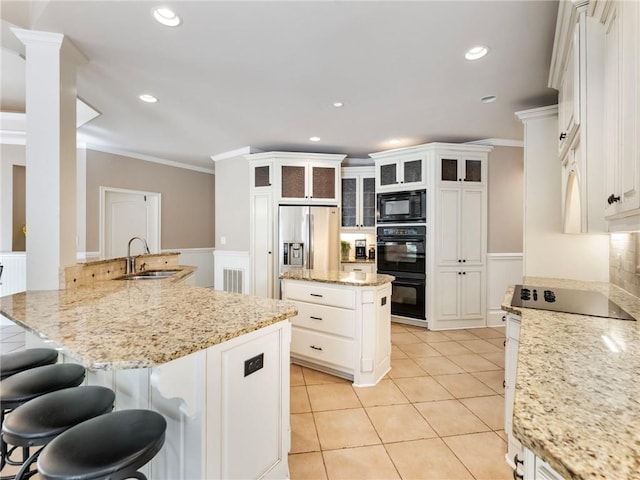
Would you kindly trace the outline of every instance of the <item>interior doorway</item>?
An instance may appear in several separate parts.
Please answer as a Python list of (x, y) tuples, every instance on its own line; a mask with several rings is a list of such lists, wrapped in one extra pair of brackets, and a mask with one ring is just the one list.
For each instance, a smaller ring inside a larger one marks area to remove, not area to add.
[[(100, 187), (100, 257), (104, 259), (127, 256), (128, 241), (135, 236), (145, 238), (151, 253), (160, 253), (160, 217), (161, 197), (160, 193), (120, 189), (109, 187)], [(131, 255), (137, 255), (143, 253), (142, 242), (135, 241), (131, 246)]]

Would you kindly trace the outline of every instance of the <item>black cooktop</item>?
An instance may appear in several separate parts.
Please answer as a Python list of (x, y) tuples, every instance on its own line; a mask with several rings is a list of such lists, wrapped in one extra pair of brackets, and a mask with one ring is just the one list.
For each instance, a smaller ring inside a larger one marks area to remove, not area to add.
[(557, 288), (536, 286), (516, 285), (511, 303), (512, 306), (577, 314), (620, 319), (625, 320), (637, 320), (630, 315), (600, 292)]

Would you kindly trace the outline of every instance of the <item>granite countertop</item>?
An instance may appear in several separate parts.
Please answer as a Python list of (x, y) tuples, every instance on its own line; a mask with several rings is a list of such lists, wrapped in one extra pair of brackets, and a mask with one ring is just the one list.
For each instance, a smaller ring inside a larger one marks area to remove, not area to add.
[[(519, 345), (513, 424), (513, 433), (523, 444), (555, 469), (566, 479), (640, 479), (640, 321), (629, 321), (529, 309), (511, 306), (513, 288), (508, 288), (501, 308), (522, 316)], [(640, 320), (640, 299), (611, 284), (540, 278), (525, 278), (523, 283), (528, 285), (600, 291), (634, 317)]]
[(325, 283), (341, 285), (362, 287), (367, 286), (377, 286), (392, 282), (396, 278), (390, 275), (362, 272), (349, 272), (334, 270), (328, 271), (300, 269), (282, 274), (280, 278), (285, 279)]
[(358, 259), (350, 258), (352, 259), (342, 260), (341, 261), (342, 264), (352, 264), (356, 263), (369, 264), (375, 264), (377, 260), (373, 259)]
[(75, 361), (93, 370), (146, 368), (165, 363), (294, 316), (298, 310), (289, 302), (224, 292), (206, 288), (181, 285), (169, 279), (128, 281), (110, 280), (70, 289), (50, 291), (28, 291), (0, 298), (0, 312), (17, 324), (60, 347), (61, 351)]

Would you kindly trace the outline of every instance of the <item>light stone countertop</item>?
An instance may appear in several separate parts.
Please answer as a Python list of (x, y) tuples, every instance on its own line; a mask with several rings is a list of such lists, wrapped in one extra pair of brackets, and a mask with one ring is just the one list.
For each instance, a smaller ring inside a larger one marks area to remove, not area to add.
[(28, 291), (0, 298), (0, 312), (17, 324), (60, 347), (63, 353), (84, 366), (94, 370), (146, 368), (165, 363), (297, 315), (294, 304), (282, 301), (224, 292), (206, 288), (182, 285), (164, 279), (131, 281), (109, 280), (71, 289), (50, 291)]
[[(505, 294), (502, 309), (522, 316), (516, 382), (513, 427), (514, 435), (528, 448), (554, 468), (566, 479), (640, 479), (640, 321), (628, 321), (530, 309), (510, 306), (514, 287), (510, 287)], [(640, 320), (640, 299), (611, 284), (528, 277), (523, 280), (525, 285), (600, 291), (634, 317)]]
[(281, 279), (297, 280), (351, 286), (361, 287), (370, 286), (378, 286), (394, 281), (395, 277), (390, 275), (362, 272), (348, 272), (335, 270), (329, 271), (298, 269), (298, 270), (287, 272), (281, 275)]

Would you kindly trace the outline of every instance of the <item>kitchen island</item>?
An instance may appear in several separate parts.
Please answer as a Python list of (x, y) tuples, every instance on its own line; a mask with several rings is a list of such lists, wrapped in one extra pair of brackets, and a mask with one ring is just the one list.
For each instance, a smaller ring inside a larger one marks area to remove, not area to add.
[[(640, 321), (629, 321), (524, 308), (511, 306), (513, 287), (505, 293), (502, 309), (521, 318), (513, 411), (513, 435), (538, 459), (546, 463), (564, 479), (640, 479), (640, 339)], [(526, 285), (599, 291), (634, 317), (640, 320), (640, 299), (611, 284), (540, 278), (525, 278)], [(554, 477), (544, 476), (527, 461), (533, 457), (525, 455), (524, 472), (525, 479)]]
[(110, 280), (58, 291), (28, 291), (0, 298), (0, 312), (30, 333), (27, 345), (47, 343), (60, 349), (64, 361), (80, 363), (88, 368), (87, 383), (108, 386), (116, 391), (116, 409), (149, 408), (163, 414), (168, 424), (165, 445), (144, 471), (150, 479), (283, 478), (288, 476), (287, 454), (289, 449), (289, 366), (290, 318), (297, 312), (291, 303), (183, 285), (169, 278), (161, 280), (124, 281)]
[(326, 271), (299, 269), (282, 274), (282, 298), (291, 301), (299, 311), (292, 321), (291, 362), (352, 380), (355, 387), (375, 386), (391, 368), (390, 310), (391, 302), (391, 284), (394, 276), (360, 272)]

